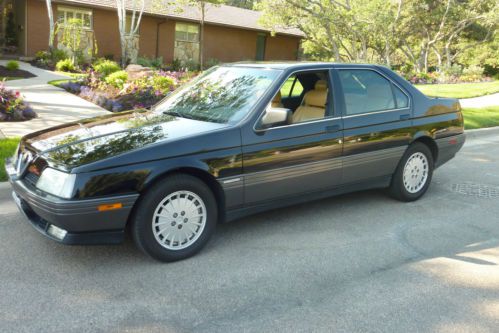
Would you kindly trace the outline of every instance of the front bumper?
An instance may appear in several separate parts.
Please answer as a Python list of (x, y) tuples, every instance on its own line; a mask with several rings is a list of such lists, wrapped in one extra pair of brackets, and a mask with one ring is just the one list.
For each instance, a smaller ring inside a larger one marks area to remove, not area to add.
[[(80, 245), (114, 244), (122, 242), (124, 237), (124, 231), (128, 217), (139, 194), (124, 195), (94, 199), (76, 200), (65, 200), (43, 193), (22, 180), (12, 177), (12, 165), (8, 164), (6, 168), (9, 175), (9, 181), (13, 188), (13, 198), (21, 212), (36, 229), (44, 235), (63, 244)], [(102, 205), (109, 205), (120, 202), (123, 208), (99, 212), (98, 207)], [(54, 226), (67, 232), (63, 237), (56, 237), (52, 231)]]

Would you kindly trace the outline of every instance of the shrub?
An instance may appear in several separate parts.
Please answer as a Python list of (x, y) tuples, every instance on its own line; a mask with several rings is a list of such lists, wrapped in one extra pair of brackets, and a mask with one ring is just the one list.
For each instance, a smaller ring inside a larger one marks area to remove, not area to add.
[(128, 74), (125, 70), (121, 70), (110, 74), (106, 77), (105, 82), (115, 87), (115, 88), (122, 89), (124, 85), (128, 79)]
[(35, 59), (37, 60), (41, 60), (46, 61), (50, 59), (51, 57), (50, 53), (48, 51), (40, 50), (42, 51), (37, 51), (35, 54)]
[(158, 69), (162, 68), (163, 64), (163, 57), (153, 58), (143, 57), (139, 57), (137, 60), (137, 64), (142, 65), (140, 66)]
[(8, 70), (13, 71), (18, 70), (19, 68), (19, 63), (17, 61), (13, 60), (12, 60), (8, 62), (7, 61), (6, 67)]
[(208, 69), (215, 66), (220, 64), (220, 61), (217, 59), (211, 58), (207, 60), (204, 67), (206, 68), (204, 69)]
[(69, 58), (67, 52), (63, 50), (59, 49), (53, 49), (50, 55), (53, 62), (56, 63), (62, 60)]
[(158, 90), (162, 92), (162, 93), (166, 93), (170, 91), (172, 86), (174, 86), (175, 82), (176, 81), (172, 78), (168, 76), (160, 75), (156, 75), (152, 77), (152, 86), (154, 90), (158, 91)]
[(75, 71), (75, 66), (73, 62), (69, 59), (63, 59), (65, 60), (60, 60), (56, 65), (56, 69), (57, 71), (70, 72)]
[(449, 76), (459, 76), (462, 74), (463, 70), (462, 66), (458, 64), (453, 64), (453, 65), (449, 67), (447, 66), (442, 67), (442, 72)]
[(460, 80), (464, 82), (477, 82), (481, 81), (483, 75), (484, 69), (483, 67), (473, 65), (469, 67), (465, 69), (464, 68), (462, 75), (460, 76)]
[(118, 63), (115, 62), (110, 60), (105, 59), (105, 60), (98, 61), (98, 63), (94, 65), (93, 66), (94, 70), (101, 75), (102, 78), (106, 78), (109, 75), (113, 73), (121, 70), (121, 68)]

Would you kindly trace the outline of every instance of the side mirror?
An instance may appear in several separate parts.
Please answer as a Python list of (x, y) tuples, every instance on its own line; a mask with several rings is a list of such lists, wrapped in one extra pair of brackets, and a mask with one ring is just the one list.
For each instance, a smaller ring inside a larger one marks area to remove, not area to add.
[(262, 118), (260, 123), (261, 127), (265, 129), (275, 126), (281, 125), (285, 125), (291, 123), (292, 116), (292, 112), (290, 109), (282, 108), (268, 107), (265, 112)]

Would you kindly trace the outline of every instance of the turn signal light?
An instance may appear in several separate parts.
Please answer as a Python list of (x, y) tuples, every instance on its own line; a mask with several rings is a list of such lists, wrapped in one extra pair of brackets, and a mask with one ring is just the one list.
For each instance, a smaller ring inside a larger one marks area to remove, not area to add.
[(114, 203), (112, 204), (106, 204), (100, 205), (97, 207), (98, 211), (106, 211), (120, 209), (123, 207), (122, 203)]

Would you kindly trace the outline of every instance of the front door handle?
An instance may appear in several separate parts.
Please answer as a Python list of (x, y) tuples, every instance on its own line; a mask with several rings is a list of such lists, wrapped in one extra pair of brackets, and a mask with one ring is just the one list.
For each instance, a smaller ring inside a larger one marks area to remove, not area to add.
[(331, 126), (326, 126), (326, 130), (328, 133), (332, 133), (340, 131), (341, 127), (338, 125), (329, 125)]

